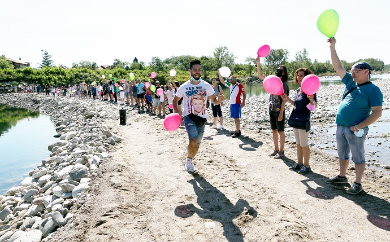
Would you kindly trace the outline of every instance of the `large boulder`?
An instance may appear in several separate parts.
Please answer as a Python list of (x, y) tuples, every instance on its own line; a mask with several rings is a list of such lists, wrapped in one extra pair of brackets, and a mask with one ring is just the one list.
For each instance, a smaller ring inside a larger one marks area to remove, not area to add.
[(33, 229), (35, 230), (24, 231), (20, 231), (22, 230), (17, 231), (10, 237), (9, 242), (40, 242), (42, 238), (42, 232), (39, 230)]
[(32, 174), (32, 178), (37, 179), (47, 174), (47, 169), (43, 168), (45, 169), (39, 170), (37, 171)]
[(23, 187), (33, 185), (33, 182), (34, 178), (30, 177), (26, 177), (20, 184), (20, 186), (25, 186)]
[(31, 190), (28, 190), (26, 194), (23, 196), (23, 200), (27, 202), (29, 202), (33, 201), (35, 195), (38, 194), (38, 190), (34, 189), (29, 189)]
[(5, 207), (0, 213), (0, 220), (4, 220), (8, 215), (12, 213), (12, 211), (9, 207), (10, 206)]
[(24, 188), (19, 186), (17, 187), (13, 187), (8, 190), (5, 194), (7, 196), (13, 196), (17, 193), (21, 191), (21, 190)]
[(35, 204), (31, 206), (26, 213), (25, 216), (30, 217), (36, 216), (36, 215), (44, 210), (44, 206), (42, 205), (35, 205)]
[(89, 185), (86, 183), (81, 183), (77, 186), (76, 186), (72, 192), (72, 197), (75, 198), (79, 197), (82, 193), (86, 192), (89, 188)]
[(69, 175), (72, 180), (79, 181), (81, 180), (81, 178), (85, 177), (88, 171), (88, 169), (85, 165), (79, 164), (77, 164), (70, 170)]
[(59, 227), (64, 225), (65, 224), (65, 220), (62, 215), (59, 211), (54, 211), (52, 215), (53, 222), (55, 225)]
[(41, 176), (38, 180), (39, 187), (40, 185), (41, 187), (45, 185), (45, 184), (51, 180), (52, 176), (50, 175), (45, 175)]
[(52, 151), (54, 147), (61, 147), (67, 145), (68, 143), (67, 141), (63, 141), (62, 140), (54, 142), (48, 146), (48, 150), (51, 151)]
[(54, 223), (52, 218), (51, 217), (46, 220), (47, 221), (42, 222), (42, 226), (40, 226), (40, 230), (42, 231), (42, 237), (44, 238), (46, 237), (55, 230), (57, 226)]
[(1, 236), (0, 237), (0, 242), (4, 242), (8, 241), (8, 239), (12, 236), (14, 232), (12, 231), (8, 231)]

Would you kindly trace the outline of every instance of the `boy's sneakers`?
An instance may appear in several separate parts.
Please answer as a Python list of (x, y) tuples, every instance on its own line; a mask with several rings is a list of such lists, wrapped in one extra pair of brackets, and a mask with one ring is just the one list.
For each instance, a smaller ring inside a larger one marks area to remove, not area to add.
[(336, 176), (330, 179), (326, 180), (326, 183), (335, 184), (344, 184), (348, 183), (348, 179), (345, 177), (341, 177), (337, 175)]
[(216, 125), (212, 125), (211, 128), (213, 129), (217, 129), (217, 126)]
[(306, 167), (304, 164), (298, 172), (300, 174), (305, 174), (311, 172), (311, 168), (310, 167)]
[(188, 158), (187, 157), (185, 164), (184, 168), (185, 168), (186, 171), (192, 173), (196, 171), (195, 167), (192, 161), (192, 159)]
[(221, 125), (217, 128), (220, 130), (224, 129), (223, 125)]
[(347, 193), (352, 195), (356, 195), (361, 193), (363, 189), (362, 190), (362, 185), (358, 184), (354, 182), (351, 188), (350, 188), (346, 191)]
[(285, 157), (284, 152), (285, 151), (278, 151), (278, 152), (274, 157), (274, 159), (280, 159)]

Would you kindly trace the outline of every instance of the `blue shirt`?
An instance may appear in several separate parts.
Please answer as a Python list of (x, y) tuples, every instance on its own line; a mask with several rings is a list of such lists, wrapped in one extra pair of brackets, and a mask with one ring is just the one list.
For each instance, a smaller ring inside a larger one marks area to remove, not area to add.
[(144, 84), (143, 83), (139, 83), (137, 86), (137, 93), (140, 94), (144, 93), (144, 91), (142, 89), (144, 88)]
[[(305, 114), (309, 112), (311, 111), (307, 108), (307, 106), (310, 102), (309, 98), (307, 96), (303, 91), (301, 94), (301, 87), (299, 87), (296, 91), (297, 93), (295, 99), (295, 109), (298, 115), (299, 114)], [(317, 101), (317, 97), (316, 93), (315, 93), (313, 98), (316, 103)]]
[[(371, 113), (371, 107), (382, 106), (383, 100), (383, 96), (379, 88), (373, 84), (369, 84), (359, 87), (358, 87), (347, 95), (344, 100), (342, 100), (338, 108), (336, 119), (336, 124), (349, 127), (356, 125), (365, 120)], [(342, 80), (346, 87), (344, 91), (343, 96), (351, 89), (357, 86), (356, 82), (354, 82), (352, 77), (350, 73), (346, 73)]]

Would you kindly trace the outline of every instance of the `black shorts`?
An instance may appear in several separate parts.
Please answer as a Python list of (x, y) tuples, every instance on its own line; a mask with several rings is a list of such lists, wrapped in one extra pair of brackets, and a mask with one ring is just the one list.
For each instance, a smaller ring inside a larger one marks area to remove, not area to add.
[(137, 94), (137, 98), (144, 98), (145, 93), (140, 93), (142, 94)]
[(212, 109), (213, 117), (218, 117), (216, 116), (221, 117), (222, 117), (221, 105), (217, 105), (211, 104)]
[(271, 128), (272, 130), (276, 130), (277, 128), (277, 131), (284, 131), (285, 116), (285, 112), (283, 112), (283, 117), (282, 121), (278, 121), (278, 117), (280, 112), (270, 111), (269, 112)]

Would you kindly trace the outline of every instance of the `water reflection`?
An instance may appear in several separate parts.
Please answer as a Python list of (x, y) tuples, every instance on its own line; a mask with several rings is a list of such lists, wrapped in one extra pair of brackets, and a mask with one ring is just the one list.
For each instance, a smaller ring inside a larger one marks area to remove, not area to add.
[(24, 178), (28, 176), (28, 172), (34, 169), (37, 165), (41, 164), (42, 159), (51, 155), (47, 148), (47, 145), (55, 141), (54, 135), (55, 133), (55, 127), (49, 116), (44, 115), (40, 115), (33, 118), (26, 118), (19, 121), (0, 137), (0, 152), (1, 156), (0, 161), (0, 195), (13, 186), (19, 184)]
[(37, 117), (39, 116), (39, 112), (30, 112), (28, 109), (10, 107), (6, 105), (0, 105), (0, 136), (8, 130), (18, 122), (18, 121), (27, 117)]

